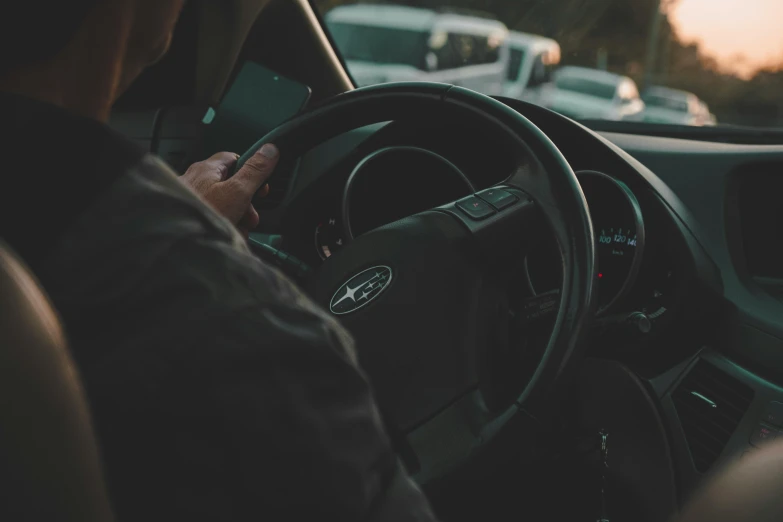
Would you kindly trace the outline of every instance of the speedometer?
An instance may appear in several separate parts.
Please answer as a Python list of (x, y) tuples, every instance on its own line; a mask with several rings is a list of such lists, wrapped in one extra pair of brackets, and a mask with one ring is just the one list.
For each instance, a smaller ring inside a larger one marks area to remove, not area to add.
[(620, 291), (627, 278), (636, 255), (636, 248), (638, 241), (638, 233), (635, 228), (627, 226), (616, 227), (602, 227), (596, 231), (598, 266), (597, 274), (599, 289), (599, 306), (605, 307)]
[(636, 277), (641, 263), (644, 244), (644, 226), (640, 206), (634, 194), (625, 184), (605, 174), (594, 171), (579, 171), (577, 175), (589, 207), (596, 239), (598, 300), (599, 313), (608, 309), (621, 300), (630, 289)]

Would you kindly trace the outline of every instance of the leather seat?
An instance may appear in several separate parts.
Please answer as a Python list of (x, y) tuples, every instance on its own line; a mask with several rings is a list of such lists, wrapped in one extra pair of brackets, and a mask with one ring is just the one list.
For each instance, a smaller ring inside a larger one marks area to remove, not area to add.
[(87, 404), (76, 369), (68, 353), (66, 341), (59, 319), (41, 288), (22, 263), (4, 243), (0, 240), (0, 520), (13, 520), (102, 522), (113, 520)]

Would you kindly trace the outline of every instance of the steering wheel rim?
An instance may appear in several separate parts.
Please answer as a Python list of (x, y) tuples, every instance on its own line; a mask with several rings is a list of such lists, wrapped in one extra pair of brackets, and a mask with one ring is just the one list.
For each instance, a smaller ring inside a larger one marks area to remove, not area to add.
[[(422, 254), (414, 261), (400, 262), (398, 266), (417, 267), (433, 256), (455, 266), (456, 272), (448, 274), (451, 283), (462, 278), (473, 282), (477, 265), (469, 254), (462, 264), (450, 261), (456, 255), (463, 255), (465, 244), (497, 249), (498, 237), (524, 228), (533, 214), (543, 215), (556, 239), (561, 256), (563, 277), (560, 302), (549, 341), (532, 376), (512, 403), (492, 412), (481, 387), (449, 397), (444, 393), (439, 405), (429, 404), (429, 417), (422, 421), (421, 414), (401, 429), (418, 462), (416, 477), (421, 483), (444, 476), (473, 456), (521, 409), (545, 397), (560, 380), (579, 349), (585, 326), (594, 312), (595, 256), (593, 231), (587, 204), (574, 172), (552, 141), (530, 121), (501, 102), (469, 90), (444, 84), (411, 82), (370, 86), (345, 93), (286, 122), (259, 140), (237, 162), (237, 169), (265, 143), (275, 143), (283, 156), (297, 157), (321, 142), (358, 127), (386, 121), (437, 117), (445, 111), (473, 117), (498, 131), (508, 140), (519, 160), (517, 168), (503, 184), (503, 188), (518, 197), (518, 204), (483, 221), (472, 221), (452, 203), (399, 221), (367, 233), (329, 259), (318, 273), (311, 295), (323, 304), (332, 302), (336, 291), (347, 287), (350, 278), (372, 267), (395, 265), (379, 253), (395, 256), (386, 243), (417, 237), (415, 245), (426, 250), (434, 242), (439, 250)], [(384, 305), (372, 303), (351, 316), (340, 316), (359, 342), (360, 360), (364, 368), (362, 337), (352, 327), (383, 324), (378, 316)], [(398, 302), (407, 303), (418, 294), (399, 281), (406, 273), (395, 274), (396, 287), (383, 294), (399, 293)], [(411, 276), (409, 285), (426, 285), (430, 280)], [(359, 255), (375, 260), (351, 261), (352, 248)], [(421, 395), (408, 400), (408, 405), (419, 404), (412, 401), (426, 399)], [(436, 239), (437, 234), (449, 238), (440, 244)], [(414, 315), (407, 319), (424, 328)], [(380, 379), (368, 370), (374, 385)], [(421, 241), (422, 229), (428, 241)], [(444, 273), (450, 269), (434, 267)], [(397, 335), (395, 331), (388, 330), (387, 335)], [(464, 297), (464, 305), (473, 297)], [(459, 345), (462, 338), (452, 338)]]

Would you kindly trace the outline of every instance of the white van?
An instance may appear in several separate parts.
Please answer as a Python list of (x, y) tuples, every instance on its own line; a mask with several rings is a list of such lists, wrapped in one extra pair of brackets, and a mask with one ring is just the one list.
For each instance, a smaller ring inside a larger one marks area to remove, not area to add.
[(353, 4), (334, 8), (326, 13), (325, 20), (336, 45), (346, 62), (349, 71), (359, 86), (398, 81), (428, 81), (450, 83), (490, 95), (502, 94), (508, 59), (508, 48), (504, 45), (508, 32), (504, 24), (495, 20), (403, 6), (368, 4)]
[(509, 58), (503, 91), (503, 95), (512, 98), (524, 100), (533, 103), (540, 103), (541, 87), (552, 80), (552, 73), (559, 64), (561, 57), (561, 50), (559, 45), (555, 40), (537, 35), (510, 31), (506, 41), (509, 48)]

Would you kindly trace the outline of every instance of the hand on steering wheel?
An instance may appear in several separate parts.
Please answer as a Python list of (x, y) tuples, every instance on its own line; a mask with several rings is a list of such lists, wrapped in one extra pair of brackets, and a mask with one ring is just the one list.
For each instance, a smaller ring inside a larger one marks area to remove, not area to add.
[(273, 144), (266, 144), (250, 157), (234, 175), (230, 176), (239, 158), (238, 154), (227, 152), (219, 152), (206, 160), (192, 164), (179, 179), (205, 200), (219, 213), (225, 217), (237, 227), (244, 238), (259, 224), (259, 216), (251, 202), (254, 196), (264, 197), (269, 192), (269, 186), (266, 182), (273, 172), (279, 159), (279, 152)]

